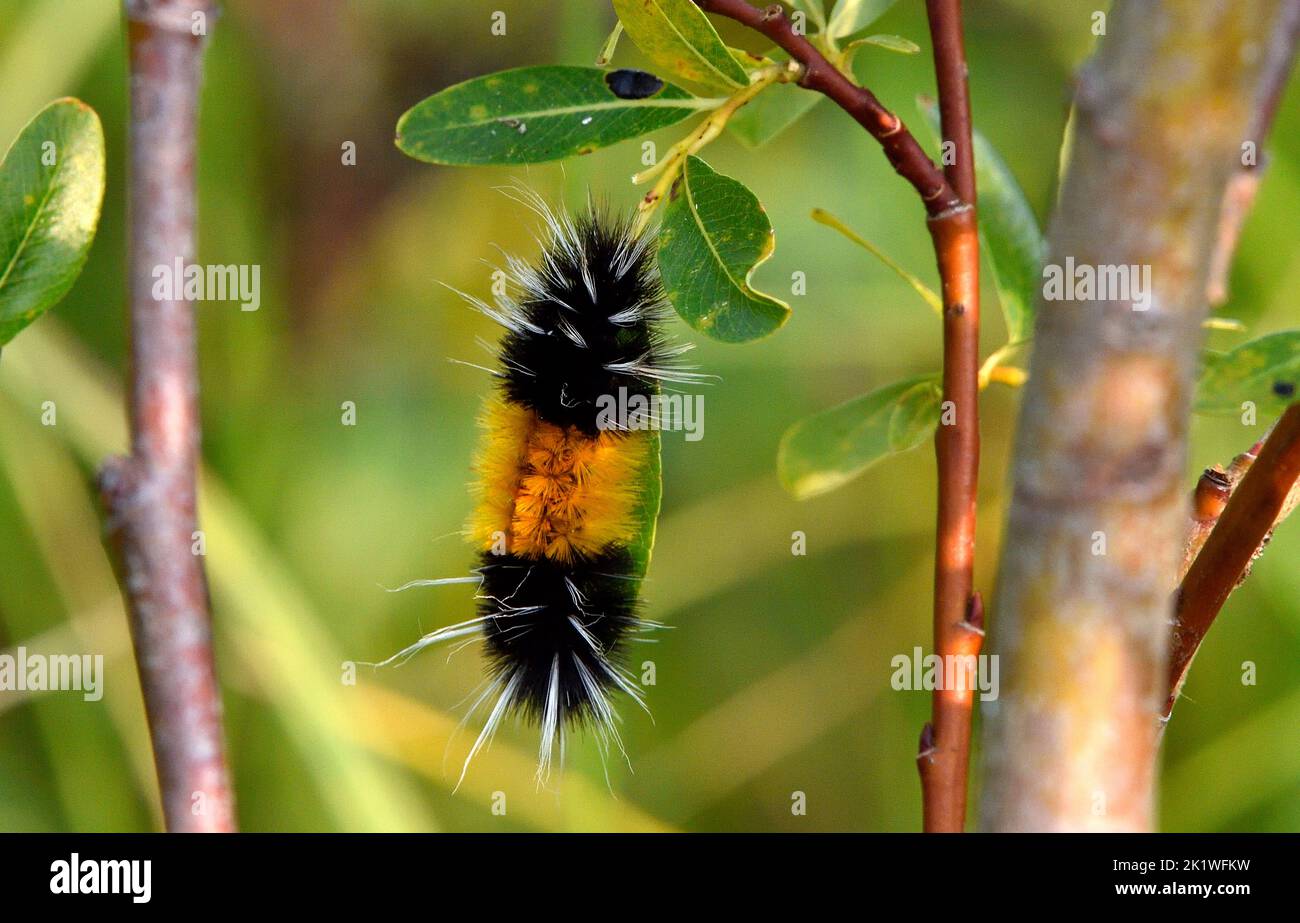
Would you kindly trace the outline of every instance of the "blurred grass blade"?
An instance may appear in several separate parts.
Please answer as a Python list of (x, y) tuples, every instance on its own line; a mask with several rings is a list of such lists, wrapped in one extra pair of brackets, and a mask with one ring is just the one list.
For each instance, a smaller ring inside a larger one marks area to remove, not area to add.
[(893, 6), (896, 0), (839, 0), (831, 15), (827, 30), (835, 39), (849, 36), (870, 25), (878, 19)]
[(96, 112), (78, 100), (64, 99), (55, 101), (38, 113), (13, 142), (0, 165), (0, 347), (66, 295), (84, 266), (97, 227), (105, 183), (103, 130)]
[(670, 198), (659, 235), (658, 260), (666, 294), (678, 314), (697, 331), (724, 342), (742, 342), (768, 335), (786, 323), (791, 309), (778, 299), (752, 289), (749, 276), (774, 252), (774, 234), (765, 212), (755, 196), (738, 181), (714, 171), (703, 160), (689, 156)]
[(1226, 353), (1208, 355), (1198, 383), (1194, 407), (1197, 412), (1209, 414), (1240, 414), (1245, 402), (1253, 402), (1259, 415), (1263, 417), (1277, 415), (1297, 398), (1300, 388), (1300, 330), (1290, 330), (1267, 335), (1247, 342)]
[(690, 0), (613, 0), (613, 6), (629, 37), (648, 58), (675, 76), (731, 93), (748, 85), (748, 76), (720, 38), (706, 15)]
[[(357, 686), (348, 703), (359, 738), (366, 746), (443, 788), (449, 784), (441, 769), (444, 762), (454, 766), (463, 762), (475, 735), (460, 733), (456, 719), (412, 699), (377, 685)], [(543, 831), (667, 832), (671, 827), (626, 801), (611, 796), (603, 781), (596, 782), (580, 773), (571, 771), (565, 774), (563, 800), (556, 798), (554, 792), (526, 784), (509, 789), (509, 814)], [(504, 745), (499, 741), (475, 755), (475, 765), (460, 787), (460, 795), (484, 805), (493, 805), (503, 779), (528, 779), (536, 773), (536, 756)]]
[[(215, 627), (221, 641), (235, 643), (248, 678), (271, 703), (288, 736), (316, 775), (316, 787), (339, 829), (370, 831), (428, 829), (435, 825), (410, 784), (355, 744), (358, 730), (351, 726), (338, 669), (344, 659), (321, 629), (302, 590), (296, 586), (278, 556), (215, 477), (202, 474), (200, 508), (209, 551), (208, 566), (218, 604)], [(70, 339), (51, 324), (32, 329), (2, 366), (7, 388), (29, 401), (54, 400), (61, 410), (58, 428), (86, 466), (95, 467), (107, 453), (120, 449), (127, 437), (122, 397), (104, 382)]]
[(817, 208), (812, 211), (811, 216), (814, 220), (837, 231), (854, 243), (867, 250), (912, 287), (917, 293), (937, 314), (942, 315), (942, 302), (940, 297), (916, 276), (908, 271), (872, 243), (856, 233), (835, 216), (823, 209)]
[[(978, 130), (973, 136), (977, 186), (979, 195), (978, 218), (981, 237), (988, 255), (1008, 331), (1008, 342), (1016, 343), (1032, 336), (1045, 243), (1035, 217), (1015, 177), (996, 150)], [(932, 100), (921, 100), (920, 106), (937, 139), (941, 143), (938, 109)]]
[(838, 488), (888, 456), (919, 444), (938, 423), (938, 415), (928, 412), (938, 406), (927, 398), (924, 389), (937, 390), (937, 376), (927, 375), (896, 382), (800, 421), (786, 431), (781, 441), (778, 456), (778, 472), (783, 485), (797, 498), (806, 499)]
[(4, 102), (0, 112), (0, 145), (17, 134), (30, 115), (53, 98), (60, 96), (79, 84), (101, 50), (120, 33), (121, 4), (105, 0), (41, 0), (36, 3), (6, 4), (6, 26), (3, 46), (0, 50), (0, 87), (4, 87)]
[(548, 162), (586, 153), (669, 126), (713, 105), (714, 101), (700, 99), (648, 73), (626, 69), (610, 71), (578, 66), (540, 66), (514, 69), (475, 78), (447, 88), (420, 102), (403, 114), (397, 124), (397, 147), (409, 156), (427, 162), (457, 165), (518, 164)]

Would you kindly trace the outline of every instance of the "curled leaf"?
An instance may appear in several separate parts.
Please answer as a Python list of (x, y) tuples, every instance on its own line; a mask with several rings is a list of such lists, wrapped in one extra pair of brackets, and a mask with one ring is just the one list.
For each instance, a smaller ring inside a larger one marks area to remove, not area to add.
[(667, 206), (658, 239), (658, 261), (666, 295), (679, 315), (695, 329), (715, 339), (730, 342), (742, 342), (765, 336), (783, 325), (791, 312), (788, 304), (753, 289), (749, 280), (756, 267), (772, 255), (775, 236), (765, 213), (754, 194), (737, 180), (718, 173), (697, 157), (687, 158)]

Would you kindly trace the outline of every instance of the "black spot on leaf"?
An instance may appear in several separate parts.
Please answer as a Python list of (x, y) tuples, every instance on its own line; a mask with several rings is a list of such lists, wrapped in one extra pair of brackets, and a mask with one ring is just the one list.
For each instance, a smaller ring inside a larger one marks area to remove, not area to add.
[(653, 74), (633, 69), (618, 69), (605, 74), (604, 80), (614, 94), (620, 98), (629, 100), (642, 99), (653, 96), (663, 88), (664, 82)]
[(1294, 382), (1284, 381), (1276, 381), (1273, 385), (1272, 389), (1274, 394), (1279, 397), (1288, 398), (1294, 396), (1296, 388)]

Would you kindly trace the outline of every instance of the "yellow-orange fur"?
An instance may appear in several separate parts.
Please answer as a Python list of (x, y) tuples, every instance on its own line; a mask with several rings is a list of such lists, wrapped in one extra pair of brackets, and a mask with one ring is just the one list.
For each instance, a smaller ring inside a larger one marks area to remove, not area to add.
[(501, 533), (506, 536), (506, 551), (525, 558), (547, 557), (567, 564), (578, 554), (594, 556), (615, 543), (630, 543), (636, 531), (637, 484), (648, 461), (650, 442), (645, 432), (602, 432), (592, 437), (573, 427), (563, 428), (539, 419), (533, 411), (495, 396), (488, 401), (481, 420), (485, 433), (476, 463), (478, 504), (469, 524), (470, 538), (479, 548), (492, 549)]

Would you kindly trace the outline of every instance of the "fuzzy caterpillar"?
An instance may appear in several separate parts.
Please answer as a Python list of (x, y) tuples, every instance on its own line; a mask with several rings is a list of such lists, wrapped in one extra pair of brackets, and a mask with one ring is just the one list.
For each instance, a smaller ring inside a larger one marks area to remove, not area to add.
[(522, 192), (523, 201), (546, 221), (548, 233), (536, 266), (507, 255), (507, 292), (498, 291), (493, 305), (459, 294), (506, 330), (497, 350), (496, 386), (480, 417), (483, 434), (475, 466), (475, 507), (466, 532), (481, 554), (476, 577), (414, 583), (479, 582), (477, 617), (431, 633), (384, 663), (405, 659), (432, 643), (480, 635), (488, 667), (486, 686), (469, 710), (491, 702), (483, 729), (465, 761), (465, 770), (508, 713), (518, 714), (540, 727), (538, 783), (547, 779), (557, 744), (562, 762), (566, 728), (592, 727), (605, 755), (612, 741), (622, 751), (615, 700), (621, 692), (646, 709), (645, 701), (625, 663), (629, 642), (658, 626), (639, 617), (640, 590), (659, 507), (659, 444), (654, 428), (612, 427), (598, 411), (602, 395), (655, 396), (664, 381), (696, 382), (705, 377), (674, 362), (689, 346), (669, 348), (658, 330), (666, 310), (649, 235), (635, 235), (628, 220), (611, 218), (591, 206), (576, 218), (552, 212), (535, 194)]

